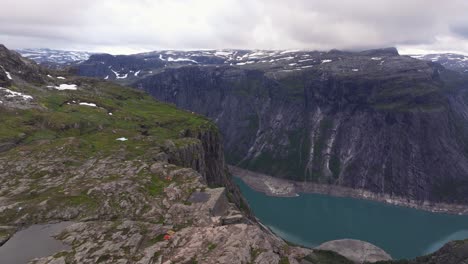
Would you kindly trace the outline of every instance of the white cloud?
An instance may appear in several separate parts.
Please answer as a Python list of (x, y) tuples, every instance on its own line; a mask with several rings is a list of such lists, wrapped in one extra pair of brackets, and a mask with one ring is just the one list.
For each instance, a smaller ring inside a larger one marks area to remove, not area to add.
[(328, 1), (316, 0), (122, 0), (79, 1), (69, 0), (0, 0), (2, 10), (10, 10), (0, 15), (0, 41), (11, 48), (32, 47), (45, 47), (67, 49), (76, 49), (117, 53), (129, 53), (159, 49), (200, 49), (223, 48), (286, 49), (361, 49), (392, 46), (396, 46), (405, 51), (451, 51), (468, 53), (467, 41), (468, 31), (465, 18), (468, 7), (468, 1), (460, 0), (379, 0)]

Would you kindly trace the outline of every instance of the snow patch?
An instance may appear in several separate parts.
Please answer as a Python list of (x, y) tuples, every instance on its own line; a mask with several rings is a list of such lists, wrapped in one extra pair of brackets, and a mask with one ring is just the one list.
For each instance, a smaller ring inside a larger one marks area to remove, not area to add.
[(295, 58), (291, 56), (287, 57), (285, 57), (277, 59), (278, 60), (290, 60)]
[(4, 71), (6, 75), (9, 80), (12, 80), (12, 78), (9, 72), (7, 71), (6, 70), (3, 66), (0, 66)]
[(57, 79), (62, 79), (63, 80), (67, 78), (60, 76), (59, 76), (58, 75)]
[(126, 74), (122, 74), (122, 75), (117, 72), (113, 70), (110, 70), (115, 74), (117, 80), (118, 79), (124, 79), (128, 77), (128, 73)]
[(133, 74), (135, 75), (133, 76), (137, 77), (138, 77), (138, 76), (141, 71), (142, 70), (139, 70)]
[(322, 65), (323, 63), (327, 63), (332, 62), (332, 60), (326, 59), (324, 60), (321, 61)]
[(24, 94), (19, 92), (17, 92), (4, 88), (0, 87), (1, 92), (2, 91), (5, 91), (7, 93), (6, 97), (9, 98), (20, 97), (24, 100), (29, 100), (33, 99), (33, 97), (29, 95)]
[(97, 107), (97, 105), (93, 103), (81, 102), (78, 104), (84, 106)]
[(186, 58), (175, 58), (175, 59), (171, 57), (170, 56), (167, 60), (167, 61), (172, 62), (191, 62), (199, 64), (198, 63), (197, 61)]
[(353, 72), (358, 72), (360, 70), (358, 69), (352, 69)]
[(123, 141), (121, 142), (128, 141), (128, 139), (124, 137), (119, 138), (115, 139), (118, 141)]
[(379, 57), (372, 57), (371, 60), (380, 60), (383, 58)]
[(298, 52), (301, 50), (286, 50), (284, 51), (283, 51), (279, 54), (284, 54)]
[(109, 79), (109, 75), (108, 75), (103, 79), (108, 80)]
[(49, 88), (53, 88), (59, 90), (77, 90), (77, 85), (75, 84), (61, 84), (58, 86), (46, 86)]
[(233, 52), (231, 51), (217, 51), (213, 54), (216, 56), (228, 56), (232, 55)]

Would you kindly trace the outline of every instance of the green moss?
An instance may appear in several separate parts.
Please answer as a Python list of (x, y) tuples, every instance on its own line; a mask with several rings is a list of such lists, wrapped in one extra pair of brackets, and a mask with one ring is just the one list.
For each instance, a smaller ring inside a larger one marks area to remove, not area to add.
[(160, 242), (164, 240), (164, 238), (165, 234), (161, 234), (151, 239), (150, 240), (150, 244), (157, 244), (155, 243)]
[(257, 248), (252, 248), (251, 246), (250, 250), (250, 254), (251, 260), (249, 263), (254, 263), (256, 259), (264, 250)]
[(162, 194), (164, 190), (165, 186), (165, 184), (160, 180), (156, 180), (157, 176), (153, 176), (152, 181), (150, 186), (148, 186), (150, 195), (155, 196)]
[(57, 258), (65, 257), (69, 254), (67, 252), (63, 251), (58, 253), (57, 253), (52, 257)]
[(279, 262), (279, 264), (290, 264), (288, 257), (285, 256), (281, 257), (281, 258)]
[(210, 251), (214, 250), (217, 246), (217, 245), (213, 243), (209, 243), (208, 247), (208, 251)]
[(64, 197), (65, 201), (72, 205), (88, 205), (94, 207), (98, 206), (97, 205), (97, 202), (93, 199), (87, 195), (83, 194), (82, 195), (74, 196)]

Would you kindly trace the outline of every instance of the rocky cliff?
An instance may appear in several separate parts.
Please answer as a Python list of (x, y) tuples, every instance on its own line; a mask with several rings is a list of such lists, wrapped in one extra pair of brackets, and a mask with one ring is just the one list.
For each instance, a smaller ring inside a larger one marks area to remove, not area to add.
[(327, 53), (287, 54), (291, 59), (288, 64), (273, 62), (267, 65), (259, 60), (237, 66), (191, 66), (171, 68), (137, 81), (134, 86), (147, 91), (157, 98), (209, 117), (217, 123), (224, 137), (228, 162), (242, 167), (280, 177), (304, 181), (332, 184), (369, 190), (373, 192), (398, 196), (420, 201), (456, 203), (468, 204), (468, 180), (467, 137), (466, 76), (445, 69), (439, 65), (399, 55), (396, 50), (389, 49), (354, 53), (332, 51)]

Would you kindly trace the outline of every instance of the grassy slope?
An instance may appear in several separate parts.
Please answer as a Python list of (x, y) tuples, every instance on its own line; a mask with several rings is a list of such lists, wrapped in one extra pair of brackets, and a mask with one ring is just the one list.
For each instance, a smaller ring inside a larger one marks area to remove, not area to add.
[[(198, 140), (184, 138), (185, 132), (190, 129), (192, 135), (196, 135), (198, 131), (213, 130), (217, 129), (212, 123), (203, 117), (178, 109), (171, 105), (157, 102), (145, 93), (106, 82), (93, 80), (71, 79), (67, 83), (80, 83), (78, 91), (67, 90), (63, 91), (43, 87), (23, 86), (13, 86), (9, 89), (32, 95), (39, 108), (25, 110), (0, 108), (0, 143), (16, 143), (15, 147), (0, 153), (0, 181), (4, 185), (0, 190), (0, 197), (11, 201), (5, 204), (19, 203), (15, 208), (3, 209), (0, 218), (0, 225), (10, 224), (24, 218), (26, 223), (48, 221), (47, 216), (38, 210), (40, 204), (47, 201), (47, 211), (63, 208), (79, 207), (83, 216), (92, 215), (100, 208), (102, 199), (98, 196), (92, 197), (86, 193), (96, 185), (121, 179), (129, 170), (137, 171), (139, 184), (145, 187), (147, 197), (158, 196), (168, 183), (147, 169), (137, 170), (141, 166), (152, 163), (155, 156), (165, 150), (168, 140), (172, 141), (171, 146), (180, 147)], [(105, 160), (117, 163), (108, 170), (90, 167), (86, 163), (94, 162), (100, 166), (106, 166)], [(100, 176), (89, 176), (76, 179), (75, 175), (86, 175), (88, 169), (99, 173), (106, 172)], [(95, 103), (98, 107), (83, 106), (72, 102), (80, 102)], [(124, 137), (129, 140), (124, 142), (115, 139)], [(27, 186), (22, 192), (18, 186)], [(119, 165), (122, 171), (121, 176), (119, 170)]]

